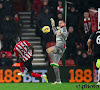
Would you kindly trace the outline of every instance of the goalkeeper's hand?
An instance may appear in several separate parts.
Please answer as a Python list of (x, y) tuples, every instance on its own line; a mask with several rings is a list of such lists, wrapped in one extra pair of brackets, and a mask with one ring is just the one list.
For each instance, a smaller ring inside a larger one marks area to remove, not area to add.
[(55, 22), (53, 18), (50, 19), (52, 27), (55, 27)]

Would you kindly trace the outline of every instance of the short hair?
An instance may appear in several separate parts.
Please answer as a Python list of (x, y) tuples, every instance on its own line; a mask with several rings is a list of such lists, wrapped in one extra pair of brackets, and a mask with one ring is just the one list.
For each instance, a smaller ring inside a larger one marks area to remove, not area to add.
[(86, 13), (90, 13), (87, 11), (83, 12)]
[(66, 23), (65, 20), (61, 19), (58, 21), (64, 21), (62, 22)]
[(47, 1), (48, 3), (48, 0), (43, 0), (43, 2)]
[(21, 42), (21, 37), (17, 36), (15, 39), (15, 41), (18, 41), (20, 39)]

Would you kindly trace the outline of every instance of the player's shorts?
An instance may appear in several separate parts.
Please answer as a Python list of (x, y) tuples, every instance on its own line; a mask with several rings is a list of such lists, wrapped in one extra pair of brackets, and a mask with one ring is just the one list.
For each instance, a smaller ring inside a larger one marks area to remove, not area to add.
[(57, 54), (63, 54), (65, 52), (66, 48), (66, 45), (64, 49), (64, 45), (63, 48), (59, 46), (55, 46), (57, 45), (51, 47), (55, 48), (54, 49), (54, 53)]
[(25, 66), (28, 70), (28, 72), (32, 72), (32, 65), (33, 55), (30, 59), (25, 62), (24, 63)]

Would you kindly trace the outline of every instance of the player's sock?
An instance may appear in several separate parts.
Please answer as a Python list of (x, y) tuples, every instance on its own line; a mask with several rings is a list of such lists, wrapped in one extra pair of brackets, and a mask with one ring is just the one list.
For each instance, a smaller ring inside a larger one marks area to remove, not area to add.
[(24, 72), (25, 66), (24, 68), (24, 63), (23, 62), (19, 62), (20, 64), (21, 73), (22, 72)]
[(54, 55), (53, 52), (50, 52), (49, 55), (52, 60), (55, 61)]
[(60, 72), (59, 67), (52, 67), (54, 68), (54, 72), (56, 76), (56, 81), (59, 82), (61, 81), (60, 76)]
[(99, 67), (98, 74), (98, 82), (100, 82), (100, 69)]
[(41, 74), (36, 73), (32, 72), (31, 75), (33, 77), (41, 78)]

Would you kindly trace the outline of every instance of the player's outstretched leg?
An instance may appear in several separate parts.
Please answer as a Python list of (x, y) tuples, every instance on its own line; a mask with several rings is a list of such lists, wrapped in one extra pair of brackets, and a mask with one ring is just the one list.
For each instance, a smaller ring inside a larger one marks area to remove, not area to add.
[(48, 82), (47, 75), (43, 75), (36, 73), (32, 72), (31, 75), (32, 77), (43, 78), (46, 82), (47, 84)]

